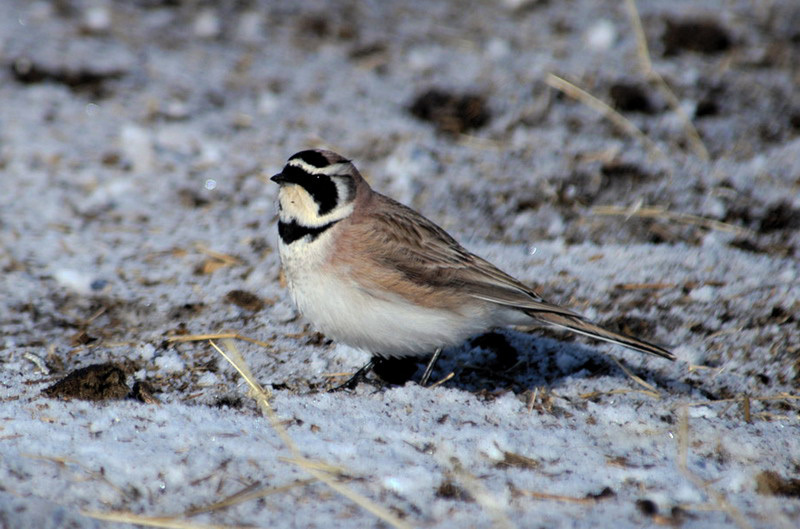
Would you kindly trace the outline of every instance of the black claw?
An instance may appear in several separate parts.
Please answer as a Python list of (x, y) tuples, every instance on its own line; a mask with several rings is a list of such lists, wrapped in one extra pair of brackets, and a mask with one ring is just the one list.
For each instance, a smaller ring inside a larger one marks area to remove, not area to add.
[(344, 390), (354, 390), (360, 382), (366, 379), (366, 377), (373, 368), (375, 364), (375, 356), (369, 362), (356, 371), (356, 373), (349, 378), (346, 382), (329, 390), (329, 392), (336, 392)]

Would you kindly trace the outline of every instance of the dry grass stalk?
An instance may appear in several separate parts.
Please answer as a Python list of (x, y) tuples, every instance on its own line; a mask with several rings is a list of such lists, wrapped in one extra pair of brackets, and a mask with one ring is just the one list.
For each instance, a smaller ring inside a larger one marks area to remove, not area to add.
[(448, 458), (452, 471), (452, 475), (457, 478), (459, 483), (470, 495), (492, 518), (492, 527), (497, 528), (510, 529), (514, 527), (496, 498), (490, 493), (477, 477), (468, 472), (461, 464), (454, 455)]
[(552, 414), (555, 406), (555, 399), (562, 397), (552, 390), (545, 386), (540, 387), (536, 387), (532, 393), (528, 402), (528, 413), (532, 413), (533, 409), (541, 413)]
[(741, 403), (742, 401), (742, 410), (744, 419), (746, 423), (751, 424), (752, 420), (750, 404), (750, 400), (749, 396), (745, 394), (742, 398)]
[(716, 220), (685, 213), (673, 212), (659, 206), (652, 206), (644, 207), (640, 204), (635, 204), (634, 207), (626, 207), (610, 205), (604, 206), (596, 206), (591, 209), (591, 213), (597, 215), (620, 216), (631, 217), (654, 218), (677, 222), (692, 225), (697, 225), (709, 229), (730, 232), (740, 235), (748, 235), (752, 233), (749, 229)]
[(149, 527), (155, 527), (169, 529), (251, 529), (255, 526), (246, 526), (240, 525), (236, 526), (212, 524), (201, 524), (186, 520), (177, 519), (169, 516), (165, 517), (145, 516), (127, 512), (104, 512), (84, 511), (81, 513), (85, 516), (100, 520), (119, 523), (126, 523)]
[(714, 339), (720, 336), (724, 336), (724, 335), (737, 333), (741, 332), (744, 328), (744, 326), (738, 326), (733, 328), (723, 329), (715, 332), (705, 337), (702, 341), (709, 341)]
[(347, 475), (347, 471), (344, 468), (321, 461), (312, 460), (305, 458), (279, 457), (278, 460), (289, 463), (308, 469), (312, 469), (324, 472), (339, 477), (343, 477)]
[(590, 497), (574, 497), (554, 494), (534, 491), (519, 489), (516, 491), (524, 495), (535, 499), (546, 500), (553, 500), (557, 501), (581, 504), (592, 504), (597, 502), (597, 499)]
[(104, 306), (100, 308), (93, 314), (87, 319), (82, 323), (87, 326), (102, 315), (108, 310), (108, 306)]
[(455, 373), (454, 372), (450, 372), (450, 373), (440, 380), (436, 382), (429, 386), (429, 388), (433, 388), (438, 386), (448, 381), (454, 377)]
[(614, 389), (616, 390), (602, 391), (594, 391), (577, 395), (583, 399), (593, 399), (601, 396), (626, 394), (635, 393), (639, 393), (659, 400), (661, 397), (659, 393), (647, 390), (629, 389)]
[(60, 467), (65, 468), (69, 465), (74, 465), (93, 479), (104, 483), (120, 495), (124, 497), (128, 495), (123, 489), (112, 482), (106, 477), (104, 473), (95, 471), (76, 460), (63, 456), (48, 456), (22, 453), (22, 456), (27, 458), (48, 461), (54, 463)]
[(386, 523), (396, 528), (411, 529), (412, 526), (381, 506), (337, 481), (336, 477), (320, 469), (318, 462), (309, 460), (302, 455), (277, 416), (268, 401), (269, 395), (252, 376), (247, 366), (232, 341), (226, 339), (224, 343), (227, 353), (221, 349), (212, 341), (211, 345), (240, 373), (251, 389), (251, 396), (255, 399), (264, 415), (269, 421), (272, 427), (292, 454), (294, 463), (338, 493), (374, 515)]
[(49, 375), (51, 371), (47, 367), (45, 363), (41, 358), (34, 354), (29, 352), (22, 353), (22, 357), (30, 362), (44, 375)]
[(766, 421), (795, 421), (800, 419), (800, 415), (793, 416), (787, 415), (778, 414), (770, 412), (759, 412), (754, 414), (753, 413), (753, 417)]
[(502, 142), (490, 139), (491, 138), (484, 138), (472, 135), (462, 133), (457, 136), (458, 144), (478, 150), (482, 150), (501, 151), (506, 148)]
[(687, 369), (689, 373), (693, 373), (696, 371), (716, 371), (717, 373), (721, 372), (725, 368), (721, 368), (701, 365), (694, 364), (690, 364)]
[(186, 335), (171, 336), (167, 338), (167, 342), (185, 342), (229, 339), (237, 339), (252, 343), (270, 349), (272, 344), (242, 335), (236, 332), (222, 332), (222, 333)]
[(275, 494), (286, 492), (294, 488), (309, 485), (317, 481), (314, 477), (309, 479), (299, 480), (286, 485), (275, 487), (261, 487), (254, 490), (252, 486), (247, 487), (243, 490), (231, 495), (224, 499), (214, 503), (190, 509), (185, 512), (183, 516), (194, 516), (198, 514), (224, 509), (241, 503)]
[(637, 53), (643, 71), (646, 77), (654, 83), (666, 98), (671, 108), (683, 122), (685, 132), (694, 152), (702, 160), (707, 162), (710, 158), (709, 153), (692, 121), (681, 107), (680, 102), (673, 92), (661, 76), (653, 67), (642, 23), (634, 0), (626, 0), (626, 7), (630, 16), (637, 42)]
[(531, 414), (532, 412), (538, 396), (539, 389), (540, 388), (536, 387), (533, 392), (532, 391), (528, 400), (527, 409), (528, 414)]
[[(722, 399), (705, 401), (695, 401), (683, 404), (683, 406), (691, 407), (698, 406), (706, 406), (721, 403), (734, 403), (741, 402), (742, 396)], [(781, 393), (777, 395), (762, 396), (758, 397), (750, 396), (746, 397), (751, 401), (761, 401), (784, 400), (796, 400), (800, 399), (800, 395), (794, 395), (786, 393)]]
[(752, 413), (751, 406), (751, 401), (765, 401), (784, 400), (788, 401), (800, 399), (800, 395), (793, 395), (785, 393), (780, 394), (760, 397), (754, 397), (744, 393), (742, 396), (710, 401), (700, 401), (682, 404), (687, 407), (704, 406), (709, 406), (715, 404), (727, 404), (717, 415), (723, 416), (734, 406), (739, 405), (745, 422), (752, 424), (754, 418), (762, 420), (792, 420), (800, 417), (799, 413), (796, 418), (788, 415), (781, 415), (765, 411), (764, 412)]
[(626, 133), (644, 144), (652, 154), (664, 159), (669, 159), (658, 145), (649, 138), (634, 124), (606, 103), (571, 83), (562, 78), (550, 73), (545, 80), (547, 84), (589, 107), (602, 114), (616, 126)]
[(616, 358), (612, 356), (611, 357), (620, 369), (630, 378), (635, 382), (646, 389), (651, 394), (656, 398), (659, 399), (661, 398), (660, 394), (656, 388), (639, 377), (640, 376), (635, 375), (629, 370)]
[(624, 290), (658, 290), (678, 287), (680, 285), (673, 283), (669, 283), (662, 282), (658, 283), (631, 283), (619, 284), (615, 287)]
[(718, 510), (726, 513), (740, 529), (752, 529), (752, 525), (746, 520), (739, 510), (729, 503), (723, 494), (712, 488), (710, 484), (704, 481), (690, 470), (688, 464), (689, 430), (688, 409), (688, 405), (682, 405), (679, 415), (678, 442), (678, 465), (680, 472), (697, 487), (705, 492), (709, 498), (713, 500)]
[(234, 256), (220, 252), (212, 250), (201, 244), (196, 244), (195, 246), (196, 250), (208, 256), (229, 266), (240, 265), (245, 264), (242, 260)]
[(353, 372), (335, 372), (331, 373), (324, 373), (320, 376), (327, 378), (341, 378), (351, 376), (353, 375)]

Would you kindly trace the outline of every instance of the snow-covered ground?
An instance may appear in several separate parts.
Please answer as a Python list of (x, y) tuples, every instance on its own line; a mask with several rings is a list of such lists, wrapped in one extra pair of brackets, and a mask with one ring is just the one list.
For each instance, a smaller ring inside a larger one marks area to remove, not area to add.
[[(795, 0), (638, 2), (654, 68), (675, 92), (680, 111), (643, 69), (625, 1), (420, 1), (138, 2), (6, 0), (0, 10), (0, 528), (117, 527), (88, 513), (126, 512), (148, 517), (171, 516), (188, 524), (269, 527), (639, 527), (656, 523), (685, 527), (798, 527), (800, 515), (800, 5)], [(365, 354), (329, 341), (298, 317), (282, 284), (276, 246), (276, 186), (266, 181), (295, 151), (324, 145), (352, 159), (377, 189), (420, 210), (477, 253), (556, 300), (600, 322), (674, 347), (675, 363), (545, 329), (500, 329), (445, 352), (433, 376), (438, 386), (360, 384), (355, 392), (325, 392), (368, 359)], [(232, 331), (261, 342), (236, 342), (258, 381), (272, 391), (272, 406), (299, 453), (293, 452), (249, 396), (241, 378), (206, 341), (178, 342), (176, 336)], [(617, 106), (655, 145), (617, 127), (604, 115), (554, 89), (552, 73)], [(95, 364), (115, 364), (73, 389), (101, 400), (63, 399), (43, 392), (72, 371)], [(300, 456), (338, 468), (322, 478), (296, 461)], [(214, 504), (238, 492), (271, 493), (224, 507)], [(683, 112), (696, 125), (709, 158), (687, 132)], [(391, 514), (378, 515), (352, 501), (352, 492)], [(137, 384), (137, 398), (111, 399)]]

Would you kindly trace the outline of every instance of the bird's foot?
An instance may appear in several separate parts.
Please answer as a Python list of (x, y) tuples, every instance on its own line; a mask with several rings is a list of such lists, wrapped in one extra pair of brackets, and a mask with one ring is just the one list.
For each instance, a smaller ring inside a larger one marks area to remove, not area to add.
[(376, 359), (374, 356), (372, 359), (359, 369), (344, 383), (329, 390), (329, 392), (337, 392), (345, 390), (354, 390), (360, 382), (364, 381), (369, 373), (375, 366)]

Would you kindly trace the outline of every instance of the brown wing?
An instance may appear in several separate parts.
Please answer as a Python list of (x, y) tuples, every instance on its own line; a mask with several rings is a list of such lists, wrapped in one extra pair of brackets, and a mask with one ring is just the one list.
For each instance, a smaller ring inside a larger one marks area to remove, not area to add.
[(576, 316), (574, 312), (548, 303), (530, 288), (483, 259), (466, 250), (443, 229), (411, 209), (387, 197), (376, 193), (370, 212), (371, 222), (360, 223), (363, 238), (370, 241), (367, 252), (382, 268), (398, 271), (406, 281), (421, 287), (430, 287), (438, 291), (449, 290), (490, 302), (526, 310)]

